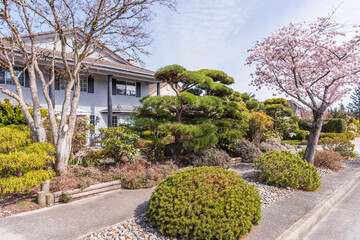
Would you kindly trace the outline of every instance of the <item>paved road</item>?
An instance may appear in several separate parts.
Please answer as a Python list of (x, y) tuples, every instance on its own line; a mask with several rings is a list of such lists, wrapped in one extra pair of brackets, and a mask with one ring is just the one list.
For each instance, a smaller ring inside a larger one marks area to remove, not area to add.
[(138, 215), (144, 212), (146, 208), (147, 200), (149, 199), (153, 189), (143, 189), (139, 190), (119, 190), (91, 197), (65, 204), (55, 206), (0, 219), (0, 240), (72, 240), (80, 236), (115, 224)]
[(346, 195), (344, 199), (337, 204), (313, 229), (307, 236), (304, 240), (360, 240), (360, 183), (355, 188)]

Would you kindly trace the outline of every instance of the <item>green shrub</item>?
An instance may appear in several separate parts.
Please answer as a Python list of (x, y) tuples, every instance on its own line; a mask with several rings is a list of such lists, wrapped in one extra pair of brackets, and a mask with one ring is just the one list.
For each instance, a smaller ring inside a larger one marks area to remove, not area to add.
[(32, 142), (31, 137), (30, 129), (28, 128), (24, 130), (14, 125), (10, 125), (12, 126), (0, 127), (0, 153), (8, 153), (17, 151), (17, 149), (28, 145)]
[(299, 130), (296, 134), (295, 139), (298, 140), (304, 140), (308, 139), (309, 133), (309, 131), (305, 130)]
[(332, 138), (330, 139), (338, 138), (342, 140), (353, 140), (355, 139), (355, 135), (353, 133), (349, 132), (347, 133), (321, 133), (320, 135), (320, 139), (327, 138)]
[(112, 158), (116, 161), (121, 161), (122, 157), (127, 154), (132, 155), (137, 151), (135, 144), (139, 138), (139, 136), (133, 132), (129, 128), (122, 126), (118, 127), (105, 128), (99, 130), (103, 137), (100, 143), (103, 149), (102, 152), (103, 156), (106, 157)]
[(226, 169), (230, 167), (230, 163), (231, 159), (229, 155), (224, 151), (219, 149), (213, 148), (209, 149), (203, 149), (194, 153), (193, 153), (189, 156), (190, 164), (196, 167), (205, 166), (219, 166)]
[(267, 184), (274, 185), (282, 187), (289, 187), (298, 189), (302, 189), (306, 191), (313, 191), (320, 187), (321, 183), (319, 175), (316, 168), (309, 163), (304, 160), (297, 154), (292, 154), (286, 151), (278, 152), (274, 151), (272, 152), (268, 152), (261, 156), (255, 160), (255, 165), (258, 170), (260, 170), (259, 177), (261, 181)]
[(64, 203), (68, 203), (72, 198), (71, 194), (66, 193), (62, 193), (59, 198), (59, 201)]
[(304, 148), (300, 150), (296, 153), (302, 158), (303, 160), (306, 150), (306, 148)]
[(254, 187), (250, 185), (234, 172), (223, 169), (219, 167), (200, 167), (183, 170), (175, 173), (160, 183), (160, 185), (156, 188), (149, 201), (146, 214), (152, 226), (158, 229), (159, 232), (167, 236), (191, 239), (239, 239), (250, 231), (253, 225), (257, 225), (261, 217), (261, 200)]
[(334, 171), (338, 171), (343, 168), (344, 164), (344, 163), (346, 159), (337, 152), (333, 151), (317, 151), (315, 157), (314, 165), (318, 167), (329, 169)]
[(320, 144), (322, 144), (324, 150), (333, 151), (340, 153), (342, 156), (346, 157), (350, 157), (354, 156), (354, 144), (350, 143), (350, 141), (349, 140), (345, 140), (338, 138), (323, 138), (322, 140), (321, 138)]
[[(0, 101), (0, 127), (4, 126), (13, 125), (27, 125), (26, 119), (25, 118), (19, 105), (15, 105), (11, 104), (9, 99), (4, 99), (4, 101)], [(44, 118), (47, 116), (47, 109), (40, 109), (41, 116)], [(29, 111), (32, 116), (33, 110), (34, 109), (30, 108), (29, 107)]]
[(322, 132), (329, 133), (345, 133), (347, 130), (347, 122), (343, 119), (339, 118), (341, 119), (330, 119), (327, 123), (323, 125), (322, 130)]
[(310, 119), (302, 119), (304, 120), (300, 120), (299, 125), (299, 129), (309, 131), (311, 130), (311, 128), (313, 121)]
[(21, 148), (18, 152), (0, 153), (0, 190), (2, 194), (12, 193), (31, 189), (31, 188), (40, 184), (45, 180), (50, 179), (55, 176), (55, 172), (51, 170), (49, 164), (53, 163), (54, 159), (53, 155), (55, 151), (52, 145), (47, 143), (33, 143), (26, 147)]

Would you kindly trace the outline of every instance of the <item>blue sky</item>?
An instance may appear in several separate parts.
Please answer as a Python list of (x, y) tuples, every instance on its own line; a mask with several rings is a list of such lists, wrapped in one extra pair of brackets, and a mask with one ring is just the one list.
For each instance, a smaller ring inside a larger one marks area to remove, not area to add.
[(144, 57), (145, 67), (154, 71), (163, 66), (173, 64), (179, 64), (190, 70), (198, 70), (204, 68), (220, 70), (235, 78), (235, 84), (231, 87), (239, 92), (253, 92), (260, 101), (272, 97), (273, 92), (269, 91), (256, 92), (254, 87), (249, 86), (251, 81), (250, 74), (254, 69), (244, 65), (247, 55), (247, 49), (251, 48), (256, 40), (260, 40), (279, 28), (292, 22), (297, 23), (305, 21), (309, 22), (313, 21), (318, 17), (324, 17), (336, 7), (340, 5), (334, 17), (338, 21), (351, 24), (360, 24), (360, 0), (355, 0), (178, 0), (177, 13), (163, 7), (155, 7), (157, 15), (151, 24), (153, 41), (152, 45), (147, 49), (153, 54), (148, 57)]

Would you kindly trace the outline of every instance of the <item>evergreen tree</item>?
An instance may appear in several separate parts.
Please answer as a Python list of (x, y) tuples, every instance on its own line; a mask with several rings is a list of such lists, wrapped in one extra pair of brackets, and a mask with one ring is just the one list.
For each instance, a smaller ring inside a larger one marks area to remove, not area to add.
[(350, 97), (352, 101), (347, 106), (348, 111), (349, 109), (349, 114), (354, 117), (358, 120), (360, 119), (360, 88), (357, 88)]
[(231, 143), (235, 143), (242, 136), (247, 124), (247, 109), (239, 94), (235, 92), (226, 85), (234, 83), (233, 79), (223, 72), (205, 69), (197, 71), (188, 71), (184, 68), (178, 65), (172, 65), (159, 69), (154, 75), (157, 80), (168, 83), (176, 93), (176, 96), (157, 96), (144, 98), (142, 101), (143, 105), (139, 109), (134, 116), (134, 122), (135, 128), (141, 131), (151, 131), (150, 137), (158, 154), (165, 144), (174, 142), (173, 158), (177, 158), (181, 153), (182, 147), (192, 151), (196, 151), (202, 148), (217, 145), (224, 148)]
[(288, 102), (285, 99), (281, 98), (274, 98), (272, 99), (268, 99), (264, 101), (264, 109), (267, 115), (273, 118), (274, 124), (273, 123), (274, 131), (278, 133), (279, 133), (282, 138), (290, 133), (294, 133), (298, 131), (299, 128), (298, 123), (301, 120), (296, 116), (294, 115), (292, 110), (288, 108), (285, 108), (290, 106)]

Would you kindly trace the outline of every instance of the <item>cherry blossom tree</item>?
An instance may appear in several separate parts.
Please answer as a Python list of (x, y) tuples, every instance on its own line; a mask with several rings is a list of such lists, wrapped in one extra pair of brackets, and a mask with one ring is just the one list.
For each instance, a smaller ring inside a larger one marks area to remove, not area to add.
[(351, 30), (336, 22), (331, 16), (324, 18), (319, 18), (311, 24), (294, 24), (292, 23), (288, 26), (284, 26), (261, 41), (258, 41), (252, 48), (248, 50), (250, 54), (247, 59), (247, 64), (256, 66), (255, 74), (252, 74), (252, 85), (260, 89), (264, 86), (275, 91), (280, 94), (285, 94), (294, 98), (312, 110), (313, 114), (313, 123), (311, 129), (308, 143), (304, 157), (308, 162), (313, 163), (316, 149), (323, 121), (324, 113), (327, 108), (353, 90), (355, 85), (360, 83), (359, 75), (360, 69), (360, 62), (359, 58), (360, 44), (359, 26), (350, 26)]

